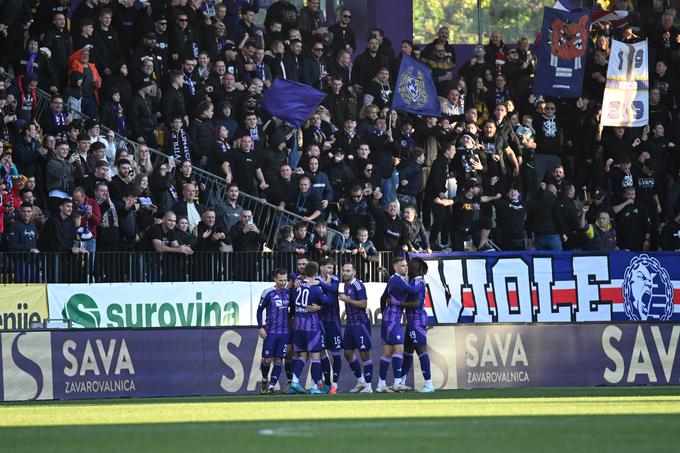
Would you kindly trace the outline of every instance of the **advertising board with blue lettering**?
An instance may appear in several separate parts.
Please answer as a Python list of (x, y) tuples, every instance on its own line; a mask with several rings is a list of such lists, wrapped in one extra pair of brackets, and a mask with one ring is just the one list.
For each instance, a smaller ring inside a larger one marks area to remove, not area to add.
[[(258, 391), (262, 343), (256, 328), (210, 329), (188, 329), (123, 330), (107, 331), (96, 330), (0, 332), (0, 401), (67, 399), (251, 394)], [(434, 326), (428, 329), (428, 350), (432, 366), (432, 379), (436, 389), (625, 385), (677, 385), (680, 381), (680, 362), (678, 358), (679, 324), (661, 322), (629, 323), (619, 324), (604, 323), (523, 325), (505, 324)], [(371, 358), (377, 365), (381, 351), (379, 327), (373, 327)], [(418, 360), (414, 361), (407, 385), (418, 387), (424, 382)], [(346, 393), (356, 381), (345, 365), (339, 381), (339, 390)], [(283, 374), (279, 383), (286, 384)]]

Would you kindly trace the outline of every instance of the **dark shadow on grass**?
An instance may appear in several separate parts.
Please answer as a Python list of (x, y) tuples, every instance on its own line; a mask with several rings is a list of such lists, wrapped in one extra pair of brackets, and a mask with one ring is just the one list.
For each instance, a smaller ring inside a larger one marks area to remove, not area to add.
[(199, 396), (172, 398), (127, 398), (94, 400), (90, 399), (53, 401), (3, 402), (0, 406), (65, 405), (71, 404), (90, 405), (120, 405), (143, 404), (186, 403), (228, 403), (266, 401), (310, 401), (324, 399), (342, 401), (382, 399), (410, 399), (445, 400), (452, 399), (537, 398), (548, 397), (552, 398), (571, 397), (614, 397), (637, 396), (645, 397), (658, 396), (680, 396), (680, 386), (623, 386), (619, 387), (569, 388), (541, 388), (450, 390), (439, 391), (433, 394), (421, 394), (412, 392), (397, 394), (374, 394), (370, 395), (358, 394), (316, 395), (287, 395), (265, 396), (260, 395), (244, 396)]
[(94, 451), (99, 453), (118, 452), (187, 452), (194, 453), (224, 451), (252, 452), (267, 451), (321, 451), (325, 453), (363, 451), (372, 453), (385, 451), (391, 453), (404, 451), (425, 452), (475, 451), (532, 452), (546, 451), (555, 452), (591, 451), (625, 453), (676, 451), (679, 415), (604, 415), (600, 416), (496, 417), (411, 418), (399, 419), (306, 420), (286, 422), (227, 422), (39, 427), (0, 428), (0, 440), (4, 451), (15, 453), (41, 451), (57, 452)]

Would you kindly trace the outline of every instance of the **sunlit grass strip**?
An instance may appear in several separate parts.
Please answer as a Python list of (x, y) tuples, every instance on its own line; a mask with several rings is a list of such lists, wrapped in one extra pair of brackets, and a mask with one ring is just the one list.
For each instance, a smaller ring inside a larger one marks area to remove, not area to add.
[(227, 422), (280, 420), (381, 419), (385, 418), (444, 417), (595, 415), (680, 414), (680, 396), (572, 397), (548, 398), (440, 399), (400, 399), (396, 394), (393, 399), (377, 399), (335, 401), (329, 398), (279, 401), (275, 399), (233, 402), (145, 403), (110, 405), (92, 403), (82, 404), (55, 405), (13, 406), (0, 407), (0, 427), (22, 426), (49, 426), (204, 422)]

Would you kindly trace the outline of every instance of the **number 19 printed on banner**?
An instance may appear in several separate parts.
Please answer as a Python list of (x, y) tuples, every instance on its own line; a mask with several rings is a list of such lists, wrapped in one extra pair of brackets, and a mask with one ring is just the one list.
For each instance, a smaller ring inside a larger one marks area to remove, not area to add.
[(639, 43), (629, 44), (613, 41), (609, 62), (602, 112), (601, 122), (603, 126), (626, 127), (636, 127), (643, 126), (648, 123), (648, 51), (647, 40)]

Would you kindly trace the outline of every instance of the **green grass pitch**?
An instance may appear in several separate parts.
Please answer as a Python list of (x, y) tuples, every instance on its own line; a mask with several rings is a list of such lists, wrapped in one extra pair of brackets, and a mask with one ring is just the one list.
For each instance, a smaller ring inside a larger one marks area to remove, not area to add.
[(81, 451), (104, 452), (155, 452), (278, 451), (365, 452), (494, 452), (575, 452), (588, 451), (626, 453), (680, 451), (680, 387), (620, 387), (616, 388), (568, 389), (462, 390), (422, 394), (307, 396), (273, 396), (116, 400), (34, 403), (0, 403), (0, 448), (5, 452), (66, 452)]

